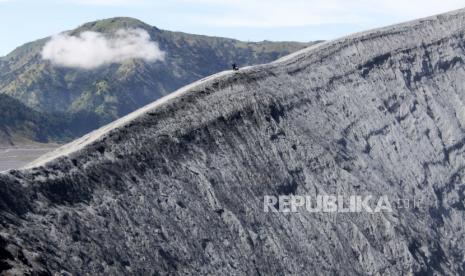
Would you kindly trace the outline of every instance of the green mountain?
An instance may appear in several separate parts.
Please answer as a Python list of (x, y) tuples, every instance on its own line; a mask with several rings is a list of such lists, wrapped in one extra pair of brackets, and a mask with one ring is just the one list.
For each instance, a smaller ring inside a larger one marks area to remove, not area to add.
[[(75, 36), (84, 31), (93, 31), (111, 35), (121, 29), (141, 28), (147, 31), (151, 39), (159, 44), (160, 49), (166, 53), (164, 62), (147, 62), (136, 59), (130, 59), (118, 64), (109, 64), (90, 70), (60, 67), (42, 59), (41, 50), (49, 38), (41, 39), (21, 46), (0, 60), (0, 93), (16, 99), (29, 108), (36, 111), (33, 116), (48, 118), (60, 117), (61, 124), (50, 123), (51, 126), (67, 134), (59, 135), (44, 134), (47, 141), (55, 141), (75, 137), (127, 114), (191, 82), (219, 71), (229, 69), (233, 62), (243, 66), (254, 64), (266, 63), (315, 43), (281, 42), (245, 42), (232, 39), (197, 35), (161, 30), (135, 19), (125, 17), (108, 19), (87, 23), (68, 33)], [(27, 136), (32, 140), (39, 141), (36, 134)]]
[(98, 126), (95, 122), (98, 118), (93, 114), (81, 112), (72, 114), (60, 113), (45, 113), (37, 111), (27, 106), (16, 99), (4, 94), (0, 94), (0, 146), (7, 146), (17, 144), (45, 143), (56, 142), (63, 142), (84, 134), (90, 127), (97, 128)]

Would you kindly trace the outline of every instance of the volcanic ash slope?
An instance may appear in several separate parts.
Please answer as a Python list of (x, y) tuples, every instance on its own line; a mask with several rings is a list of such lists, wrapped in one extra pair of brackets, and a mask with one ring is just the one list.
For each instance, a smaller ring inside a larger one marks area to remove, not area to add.
[[(464, 274), (465, 270), (464, 204), (465, 144), (465, 9), (459, 11), (355, 35), (312, 47), (267, 65), (245, 68), (237, 72), (224, 72), (196, 83), (62, 148), (25, 170), (0, 175), (1, 267), (6, 273), (42, 273), (69, 272), (73, 274), (246, 275), (354, 275)], [(264, 213), (263, 196), (286, 194), (305, 195), (328, 194), (387, 195), (391, 198), (422, 198), (421, 205), (416, 208), (401, 208), (393, 201), (393, 213)]]

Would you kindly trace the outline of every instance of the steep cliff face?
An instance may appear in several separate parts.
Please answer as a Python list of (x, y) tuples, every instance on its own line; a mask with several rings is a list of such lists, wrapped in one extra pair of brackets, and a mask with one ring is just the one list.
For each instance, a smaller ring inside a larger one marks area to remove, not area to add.
[[(223, 72), (193, 84), (72, 143), (38, 161), (29, 169), (0, 175), (1, 242), (2, 269), (7, 272), (52, 272), (124, 274), (309, 275), (354, 275), (465, 274), (464, 204), (465, 80), (464, 60), (465, 10), (451, 13), (354, 35), (312, 47), (267, 65), (245, 68), (237, 72)], [(387, 195), (391, 198), (411, 199), (417, 197), (423, 200), (418, 208), (405, 208), (394, 202), (392, 213), (264, 213), (262, 198), (266, 195), (311, 195), (324, 194), (356, 194)]]

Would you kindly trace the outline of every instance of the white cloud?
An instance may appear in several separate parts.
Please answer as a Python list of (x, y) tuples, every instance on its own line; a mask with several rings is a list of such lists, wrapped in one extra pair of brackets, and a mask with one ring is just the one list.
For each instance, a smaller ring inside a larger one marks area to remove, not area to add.
[(150, 36), (145, 30), (139, 29), (121, 29), (109, 38), (100, 33), (88, 31), (80, 33), (78, 36), (71, 36), (67, 34), (59, 34), (51, 38), (46, 44), (42, 50), (42, 59), (49, 60), (54, 64), (60, 66), (88, 69), (92, 69), (105, 64), (116, 63), (120, 63), (128, 59), (142, 59), (146, 61), (164, 60), (164, 52), (160, 50), (156, 42), (151, 41)]

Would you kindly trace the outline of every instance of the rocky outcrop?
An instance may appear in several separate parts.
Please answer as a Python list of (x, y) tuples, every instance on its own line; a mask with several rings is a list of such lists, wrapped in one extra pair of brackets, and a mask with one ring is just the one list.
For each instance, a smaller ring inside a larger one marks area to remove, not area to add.
[[(465, 10), (459, 11), (346, 37), (309, 48), (267, 65), (245, 68), (237, 72), (224, 72), (193, 84), (72, 143), (38, 161), (29, 169), (0, 175), (1, 243), (1, 268), (7, 273), (138, 274), (183, 275), (456, 275), (464, 273), (464, 172), (465, 76), (464, 60)], [(392, 199), (423, 199), (415, 208), (404, 208), (397, 201), (392, 204), (393, 212), (368, 213), (264, 213), (263, 206), (264, 195), (301, 195), (332, 194), (387, 195)]]

